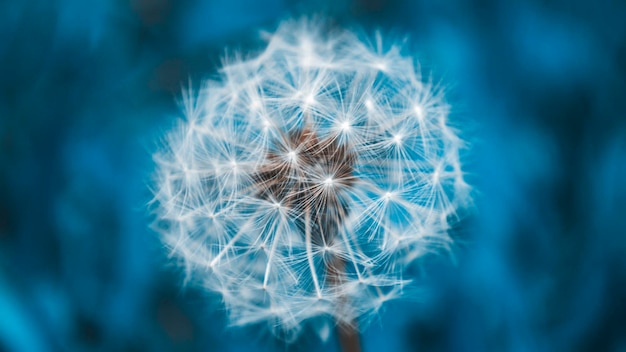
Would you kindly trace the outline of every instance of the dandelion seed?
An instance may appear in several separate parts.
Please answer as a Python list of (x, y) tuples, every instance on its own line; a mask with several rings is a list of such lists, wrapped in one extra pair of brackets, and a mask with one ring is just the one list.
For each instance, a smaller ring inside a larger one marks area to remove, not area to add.
[[(463, 178), (459, 156), (463, 143), (447, 120), (448, 110), (439, 91), (420, 78), (412, 58), (404, 56), (396, 45), (385, 52), (379, 36), (374, 49), (347, 31), (324, 35), (315, 21), (284, 22), (270, 38), (266, 50), (255, 58), (231, 60), (222, 68), (220, 80), (207, 82), (199, 92), (186, 92), (184, 101), (187, 120), (168, 134), (162, 149), (155, 153), (156, 170), (154, 200), (163, 241), (174, 256), (181, 258), (186, 272), (211, 291), (220, 293), (234, 326), (265, 322), (273, 329), (296, 337), (305, 322), (327, 318), (354, 330), (379, 312), (384, 302), (399, 297), (408, 279), (402, 276), (406, 266), (434, 248), (447, 249), (451, 240), (447, 233), (456, 212), (467, 200), (469, 187)], [(321, 338), (329, 338), (328, 321), (318, 325)]]

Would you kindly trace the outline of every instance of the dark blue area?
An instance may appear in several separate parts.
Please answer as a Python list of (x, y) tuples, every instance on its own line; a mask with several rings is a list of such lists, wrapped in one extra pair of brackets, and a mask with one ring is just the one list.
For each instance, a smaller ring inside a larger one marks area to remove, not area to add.
[[(365, 351), (626, 351), (626, 13), (626, 3), (619, 1), (488, 1), (331, 0), (306, 3), (295, 0), (176, 1), (172, 0), (34, 0), (0, 2), (0, 351), (177, 351), (318, 350), (321, 343), (306, 334), (294, 345), (286, 346), (257, 328), (230, 330), (218, 299), (195, 288), (182, 289), (182, 275), (169, 263), (156, 235), (148, 228), (151, 220), (145, 206), (150, 198), (151, 155), (160, 137), (180, 115), (176, 102), (182, 85), (194, 84), (216, 72), (225, 49), (257, 50), (261, 45), (257, 29), (273, 29), (282, 18), (321, 13), (343, 26), (356, 26), (370, 33), (377, 28), (399, 40), (408, 35), (408, 46), (434, 78), (446, 86), (454, 120), (473, 144), (466, 158), (468, 178), (476, 189), (475, 207), (458, 229), (455, 258), (430, 258), (415, 273), (424, 287), (412, 300), (393, 302), (363, 335)], [(323, 347), (328, 351), (338, 350), (333, 340)]]

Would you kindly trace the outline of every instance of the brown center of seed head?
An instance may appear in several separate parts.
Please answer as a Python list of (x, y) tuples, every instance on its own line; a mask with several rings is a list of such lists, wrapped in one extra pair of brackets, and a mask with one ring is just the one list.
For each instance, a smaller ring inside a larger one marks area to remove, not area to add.
[(348, 212), (344, 191), (354, 184), (354, 167), (355, 157), (348, 145), (339, 144), (336, 138), (328, 137), (320, 140), (315, 132), (306, 125), (304, 128), (282, 136), (273, 149), (267, 153), (265, 163), (260, 166), (254, 178), (258, 190), (258, 197), (287, 207), (300, 227), (304, 229), (305, 211), (311, 216), (312, 242), (320, 246), (332, 244), (336, 235)]

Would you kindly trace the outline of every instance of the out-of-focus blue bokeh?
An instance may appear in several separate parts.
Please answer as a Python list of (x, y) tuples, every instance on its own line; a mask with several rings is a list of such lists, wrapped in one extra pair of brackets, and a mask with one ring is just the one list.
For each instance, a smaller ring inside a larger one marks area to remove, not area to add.
[(257, 30), (274, 28), (281, 19), (321, 13), (339, 25), (370, 32), (379, 29), (396, 39), (408, 38), (408, 45), (435, 80), (446, 85), (455, 120), (473, 145), (466, 159), (468, 178), (476, 189), (475, 206), (457, 230), (458, 245), (452, 258), (431, 258), (416, 272), (425, 289), (413, 300), (393, 302), (362, 336), (365, 351), (626, 351), (626, 3), (622, 1), (543, 1), (329, 0), (313, 2), (294, 0), (183, 0), (36, 0), (0, 2), (0, 351), (279, 351), (338, 350), (334, 339), (325, 345), (308, 335), (288, 347), (259, 329), (228, 329), (225, 314), (216, 298), (195, 288), (181, 288), (182, 276), (168, 261), (156, 235), (148, 227), (151, 220), (145, 206), (150, 198), (151, 155), (161, 135), (181, 116), (176, 103), (181, 89), (215, 73), (225, 49), (255, 50), (262, 46)]

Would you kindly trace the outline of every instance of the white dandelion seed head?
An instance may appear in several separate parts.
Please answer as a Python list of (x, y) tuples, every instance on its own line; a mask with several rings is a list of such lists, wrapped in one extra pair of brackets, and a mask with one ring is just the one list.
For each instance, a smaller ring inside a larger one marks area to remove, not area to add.
[(426, 253), (450, 247), (448, 231), (456, 213), (469, 197), (459, 157), (463, 142), (448, 122), (448, 109), (437, 89), (422, 79), (412, 58), (403, 55), (397, 45), (383, 50), (380, 40), (372, 47), (347, 30), (324, 35), (317, 23), (304, 20), (283, 23), (269, 39), (266, 49), (256, 57), (231, 60), (222, 67), (219, 80), (207, 82), (200, 91), (184, 93), (185, 121), (167, 135), (165, 146), (154, 155), (157, 167), (154, 196), (160, 231), (167, 247), (184, 265), (187, 274), (221, 296), (234, 325), (267, 322), (273, 329), (297, 335), (305, 320), (322, 316), (332, 317), (336, 322), (348, 324), (375, 315), (385, 301), (399, 296), (406, 281), (402, 274), (406, 266)]

